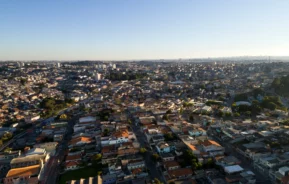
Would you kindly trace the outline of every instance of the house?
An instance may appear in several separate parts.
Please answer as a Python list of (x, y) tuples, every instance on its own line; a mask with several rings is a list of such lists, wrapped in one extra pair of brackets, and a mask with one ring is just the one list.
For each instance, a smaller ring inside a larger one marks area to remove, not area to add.
[(71, 170), (79, 169), (82, 162), (78, 160), (76, 161), (70, 161), (65, 163), (65, 169), (66, 171)]
[(173, 161), (175, 158), (175, 156), (173, 154), (169, 153), (161, 153), (160, 155), (163, 162), (169, 161)]
[(19, 149), (18, 151), (2, 152), (0, 152), (0, 162), (9, 162), (14, 158), (16, 158), (20, 156), (21, 152)]
[(83, 137), (79, 137), (72, 139), (69, 143), (69, 147), (79, 146), (87, 144), (92, 142), (92, 138), (88, 137), (84, 137), (82, 136)]
[(122, 172), (122, 168), (120, 163), (116, 162), (112, 163), (108, 163), (108, 169), (110, 174), (120, 174)]
[(148, 173), (144, 171), (146, 170), (143, 168), (135, 168), (137, 169), (133, 169), (132, 168), (131, 173), (135, 178), (142, 178), (148, 176)]
[(86, 178), (82, 178), (78, 180), (75, 180), (67, 181), (66, 184), (86, 184), (84, 183), (91, 184), (102, 184), (102, 179), (100, 175), (98, 175), (98, 176)]
[(225, 173), (229, 174), (238, 173), (242, 172), (244, 169), (238, 165), (230, 165), (232, 166), (228, 166), (224, 167), (224, 169)]
[(175, 150), (176, 149), (175, 145), (164, 142), (159, 142), (158, 144), (157, 142), (156, 148), (158, 153), (169, 153)]
[(78, 154), (69, 154), (66, 158), (66, 162), (79, 161), (81, 161), (81, 157), (82, 159), (81, 153), (76, 153)]
[(169, 161), (163, 162), (163, 164), (167, 171), (172, 170), (179, 169), (180, 167), (179, 163), (173, 160), (174, 161)]
[(37, 115), (33, 116), (29, 116), (25, 118), (25, 122), (28, 123), (32, 123), (40, 119), (40, 115)]
[(83, 117), (79, 118), (79, 123), (88, 123), (92, 122), (92, 123), (96, 122), (96, 118), (91, 116), (85, 116), (87, 117)]
[(211, 156), (222, 155), (223, 155), (225, 150), (221, 145), (216, 142), (212, 140), (206, 140), (202, 141), (199, 141), (199, 143), (202, 147), (204, 151), (205, 152), (209, 153)]
[(32, 147), (37, 148), (41, 148), (45, 150), (47, 152), (51, 152), (55, 151), (56, 148), (58, 144), (57, 142), (45, 142), (47, 143), (36, 144)]
[(206, 135), (206, 131), (204, 129), (200, 128), (194, 128), (196, 129), (188, 130), (189, 135), (195, 137), (199, 136)]
[(201, 112), (211, 112), (212, 111), (212, 107), (208, 106), (205, 106), (201, 108)]
[(281, 180), (286, 176), (288, 176), (289, 171), (289, 167), (285, 166), (281, 167), (277, 170), (279, 171), (273, 172), (268, 173), (270, 174), (270, 178), (277, 183), (281, 183)]
[(3, 179), (4, 183), (5, 184), (25, 183), (34, 184), (38, 184), (41, 170), (43, 168), (42, 166), (38, 164), (39, 165), (34, 165), (25, 167), (15, 168), (9, 170), (5, 178)]
[(44, 160), (46, 156), (44, 155), (27, 155), (29, 156), (22, 157), (18, 157), (11, 160), (10, 165), (11, 168), (15, 168), (31, 166), (36, 165), (40, 165)]
[(140, 168), (144, 168), (145, 167), (145, 163), (144, 160), (140, 159), (136, 159), (138, 160), (129, 160), (127, 164), (127, 168), (130, 170)]
[(235, 157), (233, 156), (226, 156), (224, 157), (217, 157), (215, 158), (216, 162), (216, 165), (224, 166), (237, 165), (241, 164), (241, 161)]
[(121, 129), (113, 133), (112, 134), (112, 135), (108, 137), (101, 137), (101, 145), (103, 146), (107, 145), (111, 145), (120, 144), (128, 142), (131, 136), (127, 129)]
[(187, 178), (192, 177), (193, 173), (193, 171), (189, 168), (180, 168), (178, 169), (170, 170), (168, 171), (168, 175), (170, 179), (183, 179)]
[(102, 178), (102, 183), (105, 184), (112, 184), (116, 183), (117, 179), (117, 174), (105, 174), (107, 175), (103, 175)]

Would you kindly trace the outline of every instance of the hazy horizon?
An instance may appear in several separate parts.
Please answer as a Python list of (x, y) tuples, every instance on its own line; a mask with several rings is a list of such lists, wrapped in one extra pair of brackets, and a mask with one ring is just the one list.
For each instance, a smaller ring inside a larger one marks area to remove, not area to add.
[(188, 1), (159, 0), (135, 1), (131, 0), (123, 1), (112, 0), (104, 1), (47, 1), (29, 0), (31, 1), (0, 1), (0, 8), (0, 60), (81, 60), (113, 60), (117, 61), (128, 60), (189, 59), (203, 59), (212, 58), (257, 56), (288, 57), (289, 53), (289, 1), (258, 0), (254, 1), (247, 0), (229, 1), (224, 0)]

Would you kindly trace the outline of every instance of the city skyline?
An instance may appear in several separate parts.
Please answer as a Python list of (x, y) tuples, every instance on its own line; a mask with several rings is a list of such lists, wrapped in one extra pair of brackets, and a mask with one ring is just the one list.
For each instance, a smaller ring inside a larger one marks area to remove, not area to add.
[(0, 2), (0, 40), (0, 60), (130, 60), (206, 58), (241, 56), (288, 56), (289, 46), (289, 2), (283, 1), (236, 1), (232, 2), (224, 1), (207, 1), (203, 2), (191, 1), (111, 1), (88, 1), (84, 2), (76, 1), (58, 1), (41, 2), (33, 1), (18, 2), (12, 1)]

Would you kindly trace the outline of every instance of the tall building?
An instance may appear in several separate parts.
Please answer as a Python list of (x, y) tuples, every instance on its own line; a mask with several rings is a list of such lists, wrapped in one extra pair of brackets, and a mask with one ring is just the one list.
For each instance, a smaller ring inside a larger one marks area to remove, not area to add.
[(102, 79), (102, 75), (100, 73), (96, 73), (95, 78), (97, 81)]
[(61, 67), (61, 63), (57, 63), (57, 67), (60, 68)]

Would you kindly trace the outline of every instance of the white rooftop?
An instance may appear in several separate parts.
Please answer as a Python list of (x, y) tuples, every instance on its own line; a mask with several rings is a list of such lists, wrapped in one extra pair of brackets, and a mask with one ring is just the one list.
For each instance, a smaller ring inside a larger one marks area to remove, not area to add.
[(225, 172), (229, 174), (243, 171), (244, 169), (238, 165), (231, 165), (233, 166), (228, 166), (224, 168)]
[(96, 121), (96, 117), (88, 116), (87, 117), (83, 117), (79, 119), (80, 124), (81, 123), (86, 122), (95, 122)]

